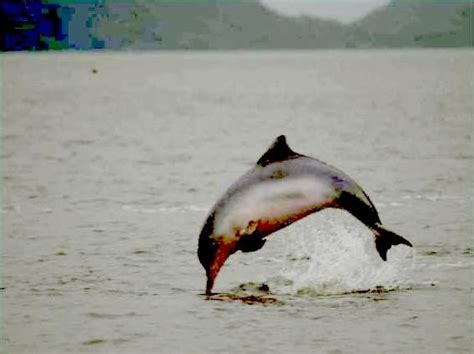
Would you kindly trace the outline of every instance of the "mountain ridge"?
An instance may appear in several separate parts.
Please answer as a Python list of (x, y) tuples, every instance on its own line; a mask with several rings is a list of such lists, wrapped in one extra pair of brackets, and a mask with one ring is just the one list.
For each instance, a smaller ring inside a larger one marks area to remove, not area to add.
[[(256, 0), (227, 1), (221, 0), (203, 1), (197, 4), (184, 1), (172, 2), (162, 0), (155, 2), (147, 2), (148, 9), (147, 14), (158, 14), (158, 24), (162, 20), (163, 30), (156, 35), (162, 40), (157, 43), (151, 42), (151, 48), (174, 49), (271, 49), (361, 48), (437, 47), (472, 46), (473, 31), (472, 20), (472, 10), (468, 1), (445, 2), (436, 0), (416, 0), (408, 3), (402, 0), (393, 0), (387, 5), (377, 9), (354, 23), (345, 25), (334, 20), (306, 16), (292, 17), (279, 14), (266, 7)], [(150, 47), (150, 42), (144, 41), (137, 43), (131, 41), (129, 46)], [(145, 38), (149, 28), (145, 24), (142, 28)], [(185, 13), (192, 13), (195, 18), (190, 20)], [(144, 2), (135, 1), (139, 4)]]
[(87, 0), (78, 1), (58, 0), (31, 0), (27, 8), (19, 8), (18, 2), (6, 0), (0, 6), (0, 15), (6, 19), (5, 33), (0, 44), (1, 50), (42, 49), (93, 49), (102, 48), (115, 50), (132, 49), (214, 49), (302, 49), (335, 48), (400, 48), (423, 47), (472, 47), (472, 40), (474, 36), (472, 7), (469, 0), (454, 0), (449, 2), (437, 0), (393, 0), (385, 6), (378, 8), (354, 23), (346, 24), (333, 20), (307, 16), (292, 17), (277, 13), (256, 0), (205, 0), (199, 1), (179, 0), (129, 1), (103, 0), (99, 1)]

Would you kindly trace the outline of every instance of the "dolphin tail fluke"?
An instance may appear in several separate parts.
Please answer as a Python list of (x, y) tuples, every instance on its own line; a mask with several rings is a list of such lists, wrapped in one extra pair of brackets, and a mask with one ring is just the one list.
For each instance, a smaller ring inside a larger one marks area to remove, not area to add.
[(385, 261), (387, 260), (387, 252), (391, 247), (392, 245), (396, 245), (403, 244), (412, 247), (412, 244), (407, 240), (401, 236), (393, 232), (386, 229), (378, 223), (372, 229), (375, 235), (375, 240), (376, 248), (381, 258)]

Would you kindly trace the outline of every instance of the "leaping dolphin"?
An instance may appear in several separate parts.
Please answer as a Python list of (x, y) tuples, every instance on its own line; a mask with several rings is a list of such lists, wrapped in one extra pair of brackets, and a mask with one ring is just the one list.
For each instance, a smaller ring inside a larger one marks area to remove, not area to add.
[(383, 227), (375, 207), (363, 189), (350, 177), (340, 170), (321, 161), (295, 152), (287, 145), (285, 135), (280, 135), (258, 161), (256, 165), (236, 181), (217, 202), (210, 212), (199, 236), (198, 257), (207, 274), (206, 294), (212, 294), (212, 290), (217, 274), (228, 257), (239, 250), (243, 252), (253, 252), (262, 248), (266, 241), (265, 237), (278, 230), (283, 228), (308, 215), (326, 208), (337, 208), (346, 210), (370, 229), (375, 237), (375, 246), (381, 258), (386, 261), (387, 251), (393, 245), (403, 244), (413, 247), (409, 241)]

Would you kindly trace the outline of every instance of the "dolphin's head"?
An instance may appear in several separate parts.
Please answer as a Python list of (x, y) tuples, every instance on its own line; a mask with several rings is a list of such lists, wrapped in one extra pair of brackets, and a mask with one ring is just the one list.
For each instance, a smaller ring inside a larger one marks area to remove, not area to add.
[(214, 283), (215, 276), (212, 276), (211, 269), (219, 247), (218, 243), (214, 240), (208, 236), (204, 236), (202, 232), (199, 240), (198, 253), (198, 257), (201, 264), (205, 270), (207, 277), (206, 294), (210, 294)]
[(214, 230), (213, 223), (214, 225), (214, 212), (208, 218), (202, 230), (199, 238), (198, 255), (199, 260), (206, 272), (207, 277), (206, 294), (211, 294), (215, 279), (220, 269), (230, 254), (235, 252), (236, 242), (224, 242), (221, 238), (216, 238), (213, 232)]

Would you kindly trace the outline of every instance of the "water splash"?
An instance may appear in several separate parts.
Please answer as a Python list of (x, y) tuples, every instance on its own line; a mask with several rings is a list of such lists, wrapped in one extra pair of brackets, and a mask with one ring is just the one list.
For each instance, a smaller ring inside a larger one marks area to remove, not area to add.
[(410, 248), (403, 246), (392, 247), (389, 252), (387, 262), (382, 261), (376, 251), (371, 232), (363, 226), (351, 220), (341, 220), (340, 215), (336, 215), (323, 222), (319, 219), (317, 224), (312, 222), (301, 225), (297, 235), (292, 235), (292, 241), (286, 243), (278, 276), (273, 278), (269, 281), (274, 291), (290, 294), (310, 293), (320, 295), (342, 294), (369, 290), (383, 289), (390, 290), (409, 287), (412, 282), (410, 278), (415, 262), (414, 251)]

